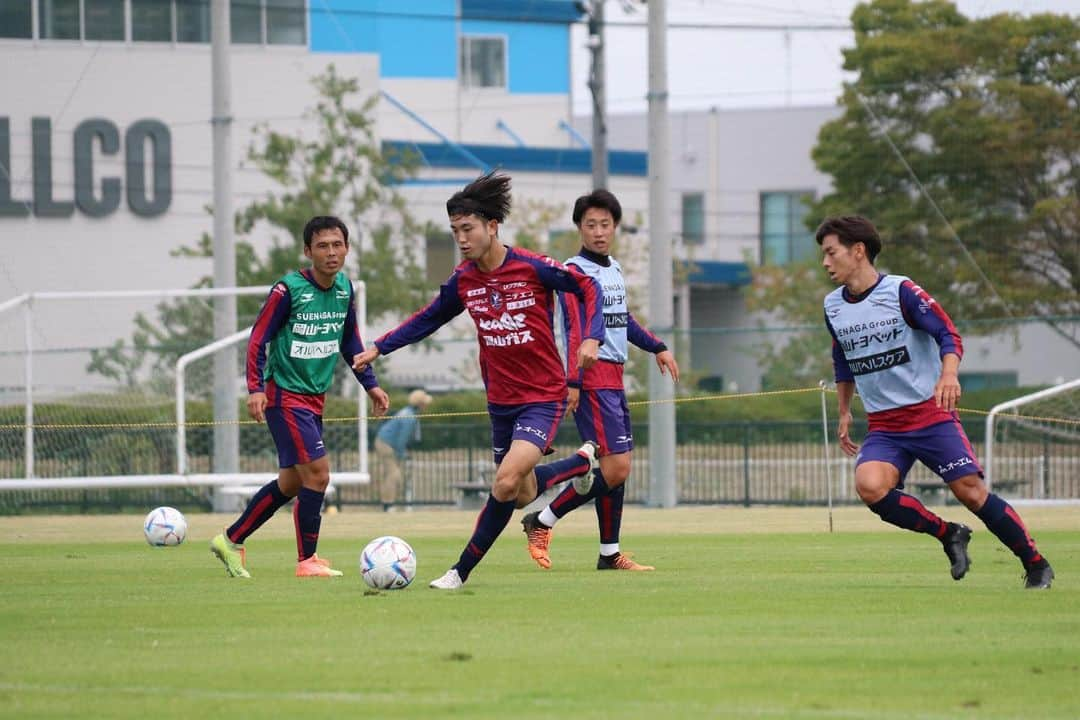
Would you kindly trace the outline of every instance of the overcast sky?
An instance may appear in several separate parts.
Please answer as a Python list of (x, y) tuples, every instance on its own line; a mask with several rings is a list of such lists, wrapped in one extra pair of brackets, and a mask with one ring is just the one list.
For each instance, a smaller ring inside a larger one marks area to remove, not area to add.
[[(723, 108), (834, 104), (844, 79), (841, 50), (854, 44), (850, 30), (790, 31), (764, 30), (670, 27), (668, 34), (668, 54), (670, 105), (672, 109), (719, 107)], [(667, 0), (668, 24), (757, 24), (769, 26), (848, 25), (854, 0)], [(647, 29), (614, 25), (607, 28), (608, 113), (644, 112), (647, 86)], [(957, 4), (962, 13), (973, 18), (1011, 11), (1026, 15), (1042, 12), (1073, 13), (1080, 11), (1080, 0), (960, 0)], [(586, 85), (591, 57), (585, 45), (587, 31), (579, 24), (572, 31), (572, 81), (575, 114), (591, 114), (591, 99)], [(606, 0), (607, 21), (615, 23), (647, 22), (646, 10), (638, 1)], [(632, 12), (624, 11), (624, 5), (639, 8)]]

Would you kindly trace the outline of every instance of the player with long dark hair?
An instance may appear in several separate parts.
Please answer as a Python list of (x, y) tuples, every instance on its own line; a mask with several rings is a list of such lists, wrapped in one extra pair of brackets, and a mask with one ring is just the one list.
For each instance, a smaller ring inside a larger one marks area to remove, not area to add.
[[(550, 448), (567, 406), (567, 382), (554, 336), (553, 317), (556, 290), (573, 294), (580, 301), (584, 339), (577, 350), (577, 364), (586, 369), (595, 363), (604, 334), (601, 291), (594, 280), (545, 256), (501, 244), (497, 229), (510, 211), (510, 177), (492, 171), (474, 181), (446, 201), (451, 230), (464, 259), (430, 303), (355, 358), (354, 369), (363, 370), (378, 356), (420, 341), (466, 310), (476, 324), (480, 367), (487, 394), (494, 456), (497, 470), (493, 486), (473, 532), (457, 563), (430, 585), (435, 589), (459, 589), (508, 523), (514, 509), (533, 501), (542, 490), (533, 469)], [(561, 478), (576, 477), (580, 492), (590, 491), (595, 460), (595, 446), (588, 442), (572, 457), (573, 468), (563, 471)]]

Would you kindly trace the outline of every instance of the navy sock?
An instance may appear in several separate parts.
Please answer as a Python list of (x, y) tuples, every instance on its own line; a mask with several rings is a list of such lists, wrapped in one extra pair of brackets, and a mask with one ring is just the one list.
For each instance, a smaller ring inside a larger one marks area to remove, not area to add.
[(621, 484), (610, 490), (607, 494), (596, 499), (595, 508), (599, 526), (600, 544), (604, 545), (617, 544), (620, 537), (621, 519), (623, 510), (625, 490), (625, 484)]
[(1027, 566), (1043, 559), (1021, 518), (1011, 505), (995, 493), (990, 493), (984, 505), (975, 513), (984, 523), (989, 530)]
[(585, 495), (578, 494), (572, 485), (568, 486), (550, 503), (549, 507), (556, 518), (561, 518), (573, 510), (596, 498), (607, 495), (610, 491), (598, 467), (594, 472), (594, 480), (590, 492)]
[(253, 496), (240, 516), (226, 531), (227, 539), (236, 544), (241, 544), (283, 506), (291, 499), (282, 493), (276, 479), (265, 485)]
[(940, 539), (944, 536), (947, 530), (947, 523), (941, 518), (927, 509), (918, 499), (911, 495), (892, 489), (882, 500), (868, 506), (870, 510), (880, 516), (883, 521), (911, 531), (930, 534)]
[(484, 556), (507, 525), (515, 509), (515, 501), (500, 502), (490, 493), (485, 506), (481, 511), (477, 519), (473, 534), (454, 567), (464, 582), (471, 572)]
[(316, 551), (321, 523), (321, 510), (324, 499), (324, 493), (303, 487), (299, 491), (293, 513), (296, 532), (298, 560), (302, 561), (316, 554)]
[(537, 479), (537, 492), (538, 496), (554, 485), (579, 475), (583, 475), (588, 469), (589, 461), (580, 454), (574, 453), (567, 458), (549, 463), (536, 466), (534, 471)]

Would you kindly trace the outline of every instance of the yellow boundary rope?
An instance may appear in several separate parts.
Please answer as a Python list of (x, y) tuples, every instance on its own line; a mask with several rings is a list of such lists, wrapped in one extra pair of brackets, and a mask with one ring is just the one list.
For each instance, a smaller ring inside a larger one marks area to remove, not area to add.
[[(823, 391), (819, 386), (796, 389), (715, 395), (706, 395), (676, 398), (668, 400), (642, 400), (630, 402), (629, 406), (644, 406), (656, 404), (677, 404), (710, 401), (726, 401), (760, 397), (801, 394)], [(106, 423), (46, 423), (30, 425), (36, 430), (120, 429), (159, 428), (176, 428), (178, 423), (173, 422)], [(1047, 417), (1012, 413), (1002, 413), (998, 416), (1076, 426), (1080, 426), (1080, 419)], [(487, 411), (458, 411), (460, 412), (427, 413), (416, 416), (423, 419), (436, 419), (470, 417), (487, 417)], [(211, 421), (187, 421), (184, 427), (207, 427), (221, 425), (250, 425), (263, 424), (253, 420), (244, 420), (221, 422)], [(323, 423), (357, 422), (360, 416), (323, 418)], [(27, 424), (0, 424), (0, 430), (26, 430)], [(956, 408), (961, 414), (989, 415), (988, 411), (963, 408)], [(368, 421), (377, 422), (388, 420), (391, 416), (369, 416)], [(835, 393), (833, 388), (824, 391)]]

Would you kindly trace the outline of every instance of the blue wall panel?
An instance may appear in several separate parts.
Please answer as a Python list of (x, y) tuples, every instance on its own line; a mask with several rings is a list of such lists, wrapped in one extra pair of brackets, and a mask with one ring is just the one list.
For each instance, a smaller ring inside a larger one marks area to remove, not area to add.
[(313, 0), (310, 4), (311, 49), (315, 52), (371, 52), (380, 55), (380, 73), (382, 77), (452, 79), (457, 77), (457, 5), (455, 0), (411, 0), (408, 4), (395, 0)]

